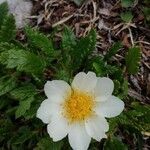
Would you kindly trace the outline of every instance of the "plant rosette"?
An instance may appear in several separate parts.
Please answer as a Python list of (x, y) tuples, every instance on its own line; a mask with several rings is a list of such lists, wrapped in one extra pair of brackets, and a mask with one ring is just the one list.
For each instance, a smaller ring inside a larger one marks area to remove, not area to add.
[(108, 78), (104, 77), (96, 77), (96, 74), (93, 72), (83, 73), (85, 72), (79, 72), (74, 78), (72, 82), (71, 86), (63, 80), (59, 80), (47, 81), (44, 88), (45, 93), (48, 98), (43, 101), (37, 112), (37, 117), (41, 119), (44, 123), (48, 124), (47, 127), (47, 131), (52, 139), (54, 141), (58, 141), (62, 139), (68, 135), (69, 142), (71, 146), (74, 150), (84, 150), (88, 149), (91, 139), (92, 138), (99, 141), (103, 138), (107, 138), (106, 132), (110, 129), (107, 121), (104, 117), (109, 118), (114, 117), (118, 115), (123, 111), (124, 107), (124, 102), (118, 98), (112, 95), (114, 88), (114, 84), (112, 80)]

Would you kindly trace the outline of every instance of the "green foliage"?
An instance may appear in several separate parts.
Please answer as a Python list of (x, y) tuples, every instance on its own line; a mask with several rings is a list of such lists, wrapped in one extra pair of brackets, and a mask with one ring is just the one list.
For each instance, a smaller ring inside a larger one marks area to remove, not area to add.
[(91, 30), (87, 36), (80, 39), (76, 39), (74, 34), (70, 28), (66, 27), (65, 27), (62, 38), (62, 44), (63, 52), (62, 50), (63, 60), (63, 66), (69, 70), (70, 72), (74, 71), (75, 73), (83, 64), (84, 66), (84, 61), (87, 61), (87, 59), (92, 53), (95, 48), (96, 42), (96, 32), (93, 30)]
[(7, 14), (8, 10), (8, 6), (6, 2), (5, 2), (1, 4), (0, 5), (0, 28), (1, 30), (1, 26), (5, 17)]
[(56, 74), (55, 77), (58, 79), (63, 80), (67, 82), (69, 82), (70, 78), (68, 77), (70, 76), (69, 73), (70, 72), (68, 72), (64, 69), (59, 69)]
[(20, 49), (21, 50), (13, 49), (8, 50), (10, 51), (5, 51), (0, 54), (0, 62), (5, 65), (6, 65), (7, 68), (15, 68), (19, 71), (24, 71), (28, 73), (32, 73), (37, 75), (43, 72), (45, 65), (45, 61), (40, 57), (31, 52)]
[(149, 16), (150, 12), (150, 8), (148, 7), (144, 7), (143, 10), (146, 20), (150, 22), (150, 14)]
[(128, 8), (126, 7), (132, 7), (134, 3), (134, 0), (121, 0), (121, 3), (122, 7)]
[(134, 74), (138, 72), (139, 62), (140, 62), (141, 54), (140, 48), (136, 47), (132, 47), (134, 48), (130, 48), (127, 55), (126, 56), (126, 65), (128, 72), (128, 73), (133, 74)]
[(132, 22), (133, 17), (132, 12), (128, 11), (127, 12), (121, 13), (121, 19), (126, 23), (128, 23)]
[(15, 45), (11, 43), (5, 42), (0, 42), (0, 52), (5, 51), (7, 51), (11, 49), (16, 49), (19, 48)]
[[(121, 99), (127, 97), (128, 93), (128, 81), (124, 79), (122, 84), (120, 86), (121, 91), (119, 91), (117, 92), (121, 94), (118, 95)], [(116, 88), (117, 90), (117, 87)]]
[(91, 64), (92, 62), (92, 66), (94, 73), (95, 71), (97, 75), (100, 76), (106, 76), (107, 74), (111, 74), (110, 75), (116, 72), (118, 69), (116, 66), (112, 66), (108, 64), (106, 63), (108, 62), (106, 62), (101, 58), (98, 57), (96, 58), (93, 60), (92, 60)]
[(65, 26), (62, 39), (62, 46), (64, 50), (68, 50), (73, 49), (74, 45), (75, 46), (77, 42), (76, 40), (77, 40), (74, 34), (70, 28), (66, 26)]
[(105, 56), (106, 61), (107, 60), (111, 58), (113, 56), (118, 52), (118, 50), (122, 48), (122, 43), (120, 42), (118, 42), (114, 44), (109, 50)]
[(62, 141), (58, 142), (53, 142), (51, 138), (50, 140), (50, 137), (45, 137), (41, 139), (40, 140), (38, 143), (36, 148), (34, 149), (37, 150), (46, 150), (50, 148), (52, 150), (61, 150), (63, 145), (63, 142)]
[(108, 150), (112, 149), (119, 150), (128, 150), (127, 146), (121, 141), (117, 138), (116, 137), (112, 137), (112, 138), (107, 140), (104, 145), (104, 150)]
[(29, 139), (33, 136), (33, 134), (30, 129), (26, 126), (22, 126), (24, 127), (19, 128), (19, 130), (18, 130), (16, 135), (12, 137), (11, 142), (12, 144), (16, 145), (21, 144), (28, 140)]
[(144, 0), (144, 3), (148, 5), (149, 3), (150, 5), (150, 1), (148, 0)]
[(27, 36), (28, 40), (28, 43), (35, 47), (35, 48), (39, 48), (45, 53), (48, 55), (52, 55), (52, 54), (54, 50), (52, 42), (49, 38), (48, 40), (48, 37), (41, 33), (37, 30), (30, 28), (31, 27), (26, 27), (25, 32)]
[[(146, 132), (146, 131), (149, 132), (150, 130), (149, 124), (150, 124), (149, 118), (150, 112), (150, 108), (147, 106), (142, 105), (136, 102), (131, 104), (131, 108), (127, 111), (123, 113), (119, 116), (115, 118), (110, 119), (109, 122), (110, 127), (109, 132), (108, 131), (110, 137), (112, 137), (116, 131), (119, 125), (120, 129), (122, 126), (122, 131), (123, 129), (124, 133), (129, 134), (128, 136), (134, 141), (130, 141), (134, 143), (136, 141), (137, 148), (142, 150), (143, 144), (143, 134), (142, 136), (141, 131)], [(131, 138), (132, 137), (134, 138)]]
[(23, 117), (27, 120), (31, 120), (35, 118), (36, 118), (37, 109), (38, 109), (40, 104), (38, 103), (41, 102), (41, 99), (40, 100), (40, 101), (39, 101), (37, 97), (35, 97), (33, 102), (31, 102), (30, 108), (27, 110), (26, 111), (23, 115)]
[(0, 42), (8, 42), (15, 38), (16, 34), (16, 30), (15, 21), (14, 17), (12, 15), (8, 15), (8, 6), (6, 2), (5, 2), (1, 4), (0, 5)]
[(15, 38), (16, 34), (15, 21), (15, 20), (12, 15), (9, 15), (5, 17), (1, 26), (0, 33), (0, 41), (3, 42), (8, 42)]
[(86, 36), (88, 37), (82, 38), (77, 42), (77, 43), (74, 50), (72, 52), (71, 50), (72, 62), (72, 69), (77, 69), (81, 66), (83, 62), (87, 60), (88, 56), (90, 56), (95, 48), (96, 42), (96, 32), (94, 30), (90, 30), (92, 31)]
[(26, 111), (30, 109), (31, 103), (33, 102), (34, 98), (32, 97), (28, 97), (30, 98), (27, 98), (19, 102), (19, 105), (16, 111), (16, 115), (15, 113), (16, 117), (17, 118), (18, 118), (23, 115), (24, 115)]
[(31, 97), (37, 94), (36, 87), (34, 85), (30, 84), (29, 84), (27, 85), (26, 85), (22, 87), (17, 88), (11, 91), (11, 93), (10, 93), (13, 98), (20, 100), (22, 99), (22, 100), (26, 98)]
[(12, 90), (14, 87), (15, 89), (16, 84), (16, 80), (15, 77), (4, 76), (0, 78), (0, 96), (1, 96)]
[(139, 103), (135, 102), (130, 106), (132, 106), (132, 110), (127, 112), (126, 113), (127, 116), (130, 117), (133, 122), (134, 126), (135, 124), (134, 128), (135, 126), (139, 131), (143, 130), (141, 131), (149, 131), (150, 129), (150, 125), (149, 127), (150, 122), (149, 117), (150, 113), (150, 109), (149, 106), (145, 105), (140, 105)]
[(25, 85), (22, 87), (17, 88), (10, 92), (11, 95), (14, 99), (19, 100), (19, 106), (17, 107), (16, 114), (16, 118), (20, 118), (19, 117), (24, 115), (27, 111), (28, 110), (30, 109), (31, 105), (31, 104), (34, 100), (34, 96), (37, 94), (36, 87), (31, 84), (27, 84), (29, 85)]

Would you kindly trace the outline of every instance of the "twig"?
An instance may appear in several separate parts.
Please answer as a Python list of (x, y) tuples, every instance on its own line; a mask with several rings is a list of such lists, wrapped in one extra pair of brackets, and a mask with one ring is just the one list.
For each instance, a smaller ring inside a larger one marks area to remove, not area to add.
[(96, 17), (96, 10), (97, 10), (96, 6), (96, 2), (95, 2), (92, 0), (93, 8), (93, 21)]
[(133, 46), (134, 46), (134, 42), (132, 33), (130, 27), (128, 28), (131, 41), (132, 45)]
[(142, 43), (148, 45), (150, 45), (150, 43), (146, 41), (137, 41), (134, 43)]
[(56, 23), (55, 22), (52, 26), (53, 28), (59, 25), (64, 23), (70, 19), (75, 15), (73, 14), (61, 20)]
[(143, 97), (145, 96), (143, 96), (132, 89), (129, 89), (128, 91), (128, 95), (140, 101), (141, 102), (145, 102), (147, 100)]

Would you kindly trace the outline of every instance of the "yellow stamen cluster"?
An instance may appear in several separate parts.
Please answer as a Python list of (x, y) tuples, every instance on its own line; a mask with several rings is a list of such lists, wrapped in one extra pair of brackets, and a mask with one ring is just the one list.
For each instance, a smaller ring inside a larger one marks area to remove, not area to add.
[(63, 115), (68, 119), (69, 123), (75, 122), (77, 121), (81, 121), (86, 119), (92, 115), (93, 113), (93, 109), (95, 102), (94, 104), (93, 98), (92, 96), (86, 93), (84, 93), (76, 90), (72, 92), (71, 96), (67, 99), (65, 101), (63, 105)]

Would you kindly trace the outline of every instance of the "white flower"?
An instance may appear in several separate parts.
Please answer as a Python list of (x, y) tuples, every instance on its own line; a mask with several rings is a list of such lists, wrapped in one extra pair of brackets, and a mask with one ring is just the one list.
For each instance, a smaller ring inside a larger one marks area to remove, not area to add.
[(71, 86), (64, 81), (60, 80), (47, 81), (44, 88), (45, 93), (48, 98), (43, 101), (37, 112), (37, 117), (41, 119), (44, 123), (48, 124), (47, 129), (48, 132), (53, 141), (58, 141), (62, 139), (68, 135), (70, 146), (75, 150), (84, 150), (88, 149), (91, 139), (92, 138), (99, 141), (103, 138), (107, 137), (105, 133), (109, 130), (109, 126), (105, 118), (109, 118), (114, 117), (118, 115), (123, 111), (124, 107), (124, 102), (118, 98), (112, 95), (114, 87), (113, 81), (111, 79), (104, 77), (96, 77), (95, 72), (87, 72), (89, 73), (79, 72), (74, 78)]
[(28, 19), (31, 13), (32, 8), (32, 4), (31, 1), (19, 0), (0, 0), (0, 4), (4, 2), (8, 2), (9, 12), (10, 13), (14, 15), (16, 22), (16, 24), (17, 28), (21, 28), (24, 27), (29, 20)]

